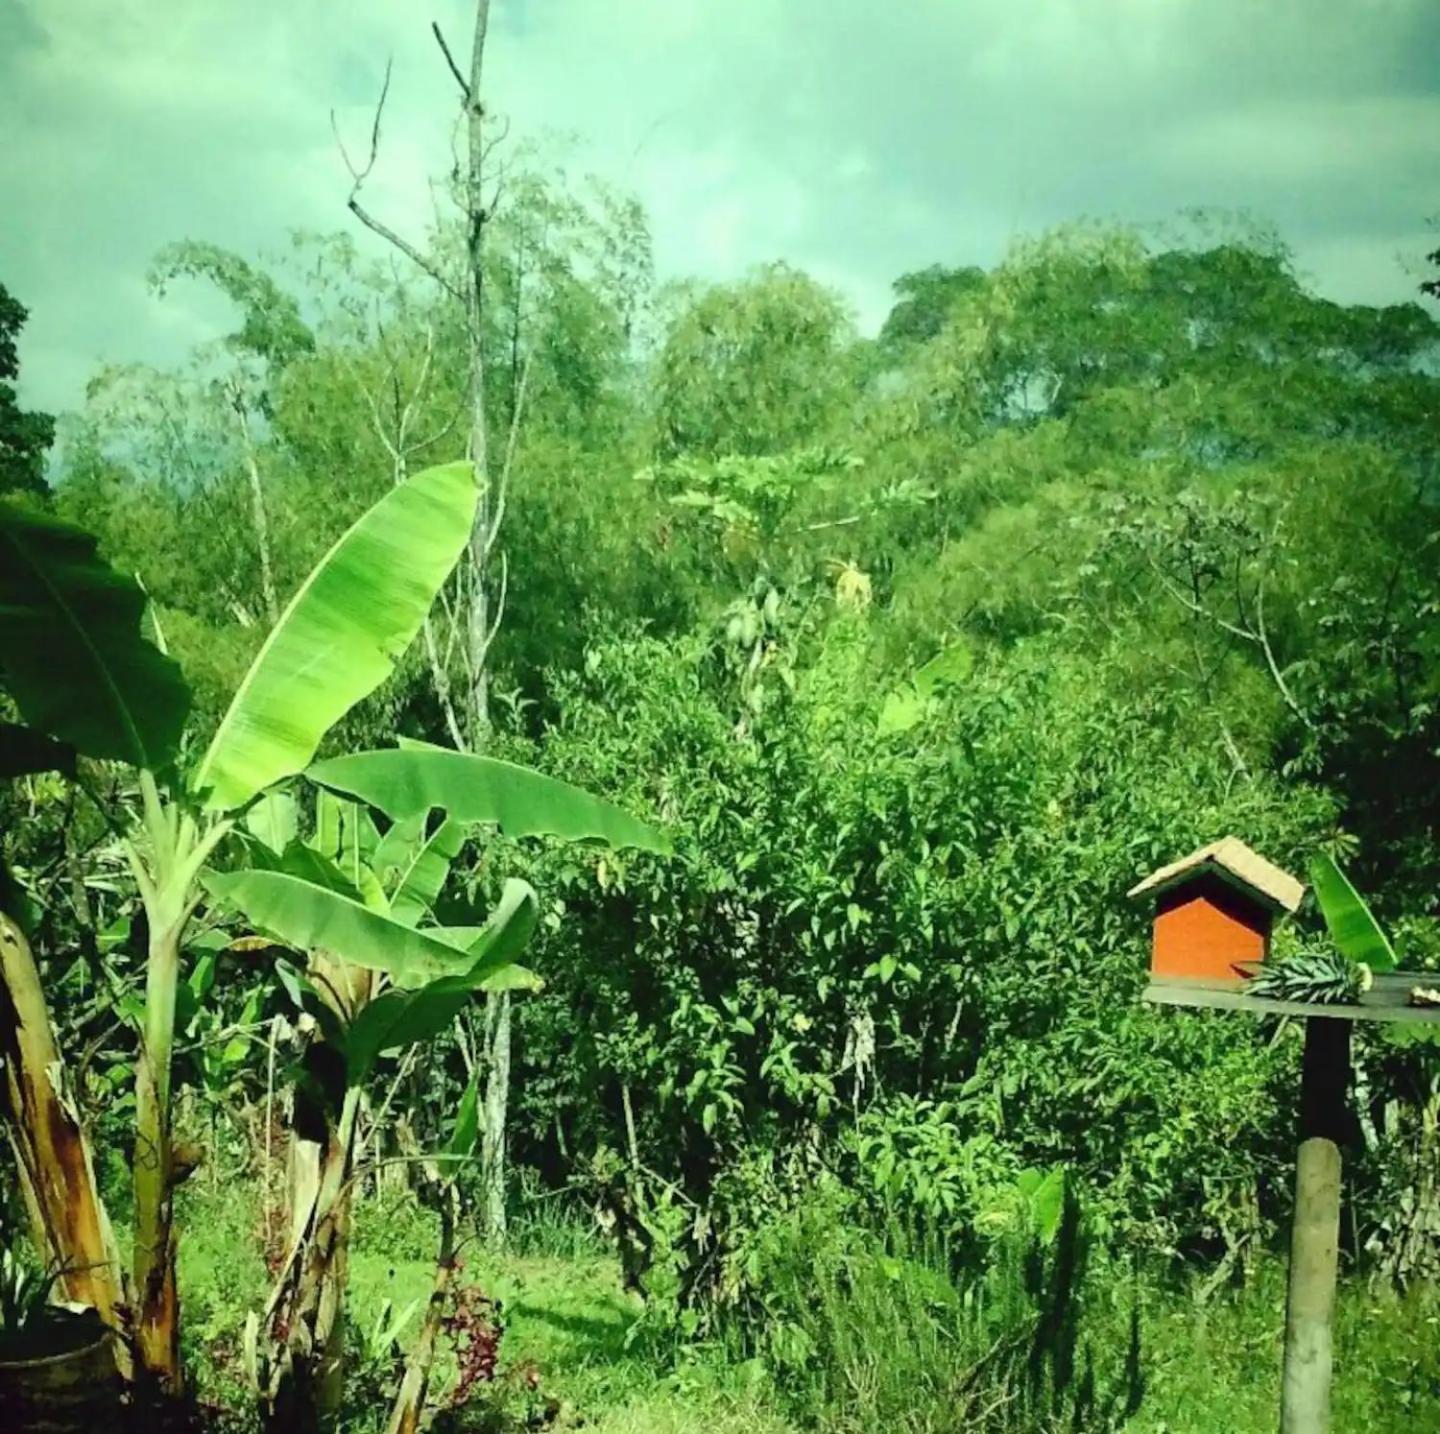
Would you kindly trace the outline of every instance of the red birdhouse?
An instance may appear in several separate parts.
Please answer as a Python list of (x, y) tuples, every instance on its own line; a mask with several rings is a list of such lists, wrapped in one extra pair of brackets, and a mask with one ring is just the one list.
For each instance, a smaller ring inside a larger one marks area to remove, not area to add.
[(1244, 979), (1235, 963), (1263, 960), (1267, 954), (1275, 915), (1297, 910), (1305, 889), (1301, 882), (1257, 854), (1236, 838), (1229, 835), (1153, 873), (1127, 893), (1132, 898), (1148, 897), (1154, 901), (1152, 976), (1239, 983)]

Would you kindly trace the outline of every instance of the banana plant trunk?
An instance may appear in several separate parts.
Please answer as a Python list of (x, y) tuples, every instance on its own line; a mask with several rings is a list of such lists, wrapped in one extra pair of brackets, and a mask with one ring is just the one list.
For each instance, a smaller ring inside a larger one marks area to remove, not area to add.
[(173, 1196), (176, 1183), (171, 1128), (171, 1059), (183, 916), (158, 925), (152, 912), (147, 976), (145, 1029), (137, 1067), (136, 1133), (133, 1160), (135, 1211), (133, 1274), (136, 1296), (134, 1339), (142, 1373), (164, 1393), (180, 1394), (182, 1382), (179, 1354), (179, 1306), (175, 1272), (176, 1238), (173, 1216)]
[[(307, 1052), (308, 1081), (297, 1091), (290, 1165), (291, 1228), (288, 1253), (264, 1316), (265, 1349), (257, 1352), (256, 1369), (263, 1425), (273, 1432), (330, 1428), (339, 1415), (344, 1385), (344, 1295), (347, 1279), (355, 1151), (361, 1088), (346, 1084), (343, 1054), (319, 1042)], [(315, 951), (308, 964), (318, 987), (330, 994), (338, 1016), (350, 1021), (374, 993), (373, 973)]]
[(74, 1108), (63, 1090), (63, 1071), (32, 951), (19, 925), (0, 912), (0, 1104), (42, 1260), (62, 1267), (61, 1281), (67, 1300), (94, 1308), (105, 1325), (124, 1337), (116, 1345), (123, 1373), (128, 1373), (127, 1332), (122, 1315), (127, 1302), (122, 1268), (107, 1215), (98, 1190), (89, 1143)]
[(437, 1342), (456, 1269), (458, 1210), (458, 1196), (453, 1181), (443, 1181), (438, 1191), (441, 1234), (435, 1274), (424, 1320), (406, 1363), (401, 1385), (386, 1428), (386, 1434), (418, 1434), (425, 1408)]

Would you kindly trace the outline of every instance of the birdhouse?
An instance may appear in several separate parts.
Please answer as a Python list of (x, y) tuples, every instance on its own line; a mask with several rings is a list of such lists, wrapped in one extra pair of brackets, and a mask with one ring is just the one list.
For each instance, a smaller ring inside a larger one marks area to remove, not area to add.
[(1233, 836), (1227, 836), (1153, 873), (1128, 892), (1130, 899), (1146, 898), (1154, 902), (1151, 976), (1240, 984), (1244, 977), (1236, 963), (1265, 960), (1275, 915), (1297, 910), (1305, 889), (1300, 881), (1269, 862)]

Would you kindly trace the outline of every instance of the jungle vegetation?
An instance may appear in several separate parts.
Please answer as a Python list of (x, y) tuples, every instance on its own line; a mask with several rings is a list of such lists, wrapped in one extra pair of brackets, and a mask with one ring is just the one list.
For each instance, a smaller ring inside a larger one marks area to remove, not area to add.
[[(0, 1025), (9, 1149), (3, 1241), (128, 1332), (135, 1374), (227, 1427), (464, 1428), (1090, 1429), (1271, 1428), (1300, 1048), (1298, 1025), (1142, 1007), (1149, 930), (1122, 893), (1152, 868), (1228, 832), (1298, 873), (1320, 854), (1342, 862), (1411, 970), (1440, 967), (1435, 891), (1440, 780), (1440, 326), (1424, 303), (1344, 307), (1308, 290), (1278, 235), (1238, 217), (1190, 216), (1163, 231), (1087, 222), (1028, 238), (990, 268), (959, 254), (900, 277), (879, 334), (861, 336), (844, 296), (780, 261), (728, 283), (657, 283), (640, 204), (529, 151), (476, 242), (474, 188), (408, 268), (328, 233), (258, 256), (181, 240), (155, 258), (152, 287), (218, 286), (235, 320), (178, 368), (103, 367), (74, 414), (23, 414), (0, 384), (0, 835), (5, 983)], [(1338, 1427), (1423, 1428), (1440, 1413), (1436, 1048), (1380, 1028), (1358, 1033), (1344, 1222)], [(21, 305), (0, 290), (0, 377), (13, 379)], [(1326, 941), (1309, 905), (1277, 937), (1283, 951)]]

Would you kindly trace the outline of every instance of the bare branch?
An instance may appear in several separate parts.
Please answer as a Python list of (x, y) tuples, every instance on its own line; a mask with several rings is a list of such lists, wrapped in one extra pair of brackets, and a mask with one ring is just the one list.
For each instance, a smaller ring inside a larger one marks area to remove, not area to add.
[(467, 750), (451, 696), (448, 671), (442, 663), (431, 619), (427, 616), (423, 625), (424, 642), (433, 682), (453, 745), (460, 751)]
[(359, 195), (377, 160), (382, 116), (391, 77), (391, 63), (387, 61), (385, 77), (372, 124), (369, 155), (363, 168), (357, 168), (351, 158), (340, 135), (335, 113), (331, 110), (331, 123), (342, 158), (352, 179), (352, 188), (347, 200), (347, 208), (366, 226), (401, 252), (457, 300), (463, 300), (463, 294), (450, 283), (436, 265), (411, 244), (364, 208), (359, 201)]
[(367, 227), (398, 249), (455, 299), (460, 300), (464, 297), (434, 264), (409, 243), (363, 208), (353, 191), (347, 202), (347, 207)]
[[(1272, 678), (1282, 698), (1295, 716), (1310, 731), (1314, 732), (1314, 723), (1297, 701), (1284, 677), (1273, 650), (1265, 623), (1264, 613), (1266, 586), (1263, 576), (1257, 586), (1256, 599), (1256, 612), (1257, 640), (1263, 653)], [(1278, 537), (1280, 523), (1278, 519), (1274, 535)]]
[(437, 21), (432, 21), (432, 32), (443, 54), (448, 67), (459, 87), (467, 105), (472, 101), (472, 94), (470, 86), (461, 73), (454, 59)]
[(1188, 610), (1212, 622), (1225, 631), (1248, 642), (1258, 643), (1259, 639), (1256, 633), (1229, 622), (1187, 594), (1174, 583), (1155, 560), (1151, 558), (1151, 565), (1163, 587), (1175, 601)]
[(506, 115), (501, 118), (497, 133), (483, 145), (481, 153), (482, 164), (488, 164), (491, 153), (507, 139), (510, 129), (510, 117)]
[(369, 157), (363, 170), (357, 170), (350, 158), (339, 133), (334, 111), (331, 109), (331, 123), (345, 163), (357, 190), (369, 176), (377, 159), (381, 122), (391, 77), (392, 61), (387, 59), (386, 70), (381, 92), (373, 118)]

